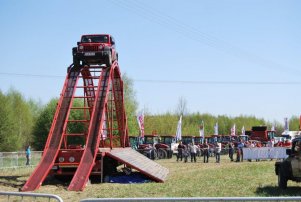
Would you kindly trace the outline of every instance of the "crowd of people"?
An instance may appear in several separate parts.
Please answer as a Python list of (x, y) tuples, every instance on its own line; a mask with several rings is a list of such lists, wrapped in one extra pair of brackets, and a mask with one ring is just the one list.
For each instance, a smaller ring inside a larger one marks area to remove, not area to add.
[[(215, 157), (215, 162), (220, 164), (220, 157), (221, 153), (228, 154), (230, 161), (235, 162), (243, 162), (243, 148), (267, 147), (273, 147), (278, 145), (272, 139), (264, 144), (259, 141), (250, 140), (246, 141), (241, 140), (237, 142), (229, 142), (225, 144), (218, 142), (212, 143), (214, 144), (209, 143), (205, 140), (206, 141), (202, 144), (197, 145), (192, 142), (188, 144), (183, 144), (180, 140), (178, 147), (177, 161), (181, 161), (188, 162), (189, 156), (191, 162), (196, 162), (198, 156), (203, 158), (203, 163), (208, 163), (210, 158), (211, 157)], [(286, 142), (282, 144), (288, 144), (287, 140)]]
[(191, 143), (187, 145), (183, 144), (180, 140), (178, 147), (177, 161), (183, 161), (183, 159), (185, 163), (188, 162), (188, 158), (190, 157), (190, 161), (192, 162), (196, 162), (197, 160), (197, 156), (203, 156), (203, 159), (204, 163), (208, 163), (209, 162), (209, 158), (214, 152), (216, 163), (220, 163), (220, 155), (222, 150), (222, 146), (221, 143), (217, 142), (215, 143), (214, 147), (214, 151), (212, 154), (212, 148), (206, 141), (201, 149), (199, 145), (194, 144), (194, 142)]

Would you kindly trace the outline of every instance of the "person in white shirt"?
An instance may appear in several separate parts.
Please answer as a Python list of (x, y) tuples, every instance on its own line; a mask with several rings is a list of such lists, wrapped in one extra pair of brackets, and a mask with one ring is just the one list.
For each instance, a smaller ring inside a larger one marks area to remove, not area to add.
[(219, 142), (218, 141), (215, 145), (215, 149), (216, 159), (216, 163), (220, 163), (220, 159), (221, 147), (221, 143)]
[(192, 161), (196, 162), (196, 155), (198, 148), (198, 146), (194, 144), (194, 142), (192, 142), (192, 144), (190, 146), (190, 152), (191, 158), (191, 162), (194, 162)]

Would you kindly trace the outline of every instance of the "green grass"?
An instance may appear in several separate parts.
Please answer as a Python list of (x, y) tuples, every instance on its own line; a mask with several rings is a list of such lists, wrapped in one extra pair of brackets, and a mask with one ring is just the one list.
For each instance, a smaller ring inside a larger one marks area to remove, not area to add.
[[(289, 181), (287, 190), (280, 190), (277, 186), (277, 176), (275, 175), (274, 168), (275, 161), (271, 161), (249, 162), (245, 161), (241, 163), (230, 162), (226, 156), (222, 156), (221, 164), (214, 163), (214, 158), (211, 158), (209, 163), (204, 165), (199, 158), (197, 163), (190, 163), (176, 162), (176, 158), (156, 161), (170, 170), (167, 181), (163, 183), (123, 184), (106, 183), (100, 184), (91, 184), (87, 186), (83, 192), (70, 192), (66, 190), (68, 183), (63, 184), (48, 183), (35, 192), (44, 193), (51, 193), (61, 196), (66, 201), (78, 201), (85, 198), (99, 198), (148, 197), (246, 197), (250, 196), (254, 197), (287, 196), (298, 196), (300, 192), (300, 185), (294, 182)], [(0, 173), (0, 191), (18, 191), (26, 181), (33, 169), (34, 168), (23, 168), (21, 169), (7, 169)]]

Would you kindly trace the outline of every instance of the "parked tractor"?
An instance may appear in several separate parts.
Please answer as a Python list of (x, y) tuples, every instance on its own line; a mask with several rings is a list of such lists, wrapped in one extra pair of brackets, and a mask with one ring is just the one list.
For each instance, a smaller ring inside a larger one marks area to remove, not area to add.
[(267, 126), (253, 126), (250, 132), (249, 130), (248, 133), (250, 133), (250, 140), (256, 140), (260, 141), (264, 144), (267, 144), (267, 142), (273, 140), (275, 136), (275, 131), (273, 130), (267, 130)]
[(301, 137), (296, 137), (292, 142), (292, 146), (290, 149), (286, 149), (286, 153), (288, 156), (285, 160), (276, 162), (275, 165), (275, 172), (277, 176), (278, 174), (278, 186), (283, 189), (287, 188), (287, 184), (288, 180), (291, 180), (297, 182), (301, 182), (301, 172), (300, 168), (301, 162)]
[(168, 144), (160, 143), (160, 137), (157, 135), (144, 135), (143, 142), (142, 144), (139, 144), (137, 151), (143, 154), (149, 158), (152, 159), (158, 159), (171, 158), (172, 156), (172, 152), (171, 148)]
[(192, 141), (194, 144), (194, 136), (182, 136), (182, 139), (181, 140), (183, 144), (187, 146), (187, 145), (192, 144)]
[[(297, 182), (301, 182), (301, 171), (300, 167), (301, 163), (301, 137), (299, 136), (298, 136), (292, 140), (291, 148), (285, 150), (288, 157), (282, 161), (279, 161), (275, 163), (275, 172), (277, 176), (278, 174), (278, 184), (279, 188), (284, 189), (286, 189), (288, 180), (291, 180)], [(301, 130), (301, 117), (300, 115), (299, 124), (299, 133)]]
[(177, 154), (178, 152), (178, 147), (179, 143), (176, 142), (176, 140), (175, 136), (169, 135), (161, 135), (160, 138), (160, 142), (162, 145), (160, 146), (167, 145), (169, 146), (170, 150), (167, 155), (169, 159), (170, 158), (171, 158), (173, 154)]

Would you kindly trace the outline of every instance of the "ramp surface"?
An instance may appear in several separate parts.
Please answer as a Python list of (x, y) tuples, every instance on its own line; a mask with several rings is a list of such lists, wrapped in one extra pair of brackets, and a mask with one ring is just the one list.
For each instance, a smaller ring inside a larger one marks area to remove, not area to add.
[(49, 133), (47, 142), (46, 143), (42, 158), (39, 164), (36, 168), (21, 190), (24, 191), (33, 191), (38, 188), (39, 188), (49, 172), (53, 165), (59, 149), (62, 139), (62, 132), (63, 134), (65, 120), (68, 113), (68, 110), (70, 107), (71, 100), (79, 74), (79, 70), (71, 69), (71, 70), (66, 78), (64, 86), (60, 100), (58, 105), (56, 111), (53, 121), (52, 126)]
[(87, 140), (86, 147), (77, 170), (76, 171), (68, 188), (69, 191), (79, 191), (83, 190), (87, 182), (93, 166), (96, 156), (100, 139), (99, 131), (100, 131), (102, 117), (105, 109), (105, 105), (108, 92), (108, 86), (110, 69), (106, 68), (102, 73), (98, 92), (99, 92), (97, 99), (95, 101), (96, 103), (93, 110), (90, 123)]
[(152, 160), (146, 157), (145, 156), (129, 147), (127, 148), (115, 148), (110, 151), (106, 151), (106, 155), (107, 155), (135, 169), (149, 177), (151, 179), (158, 182), (164, 182), (166, 179), (169, 172), (169, 170)]

